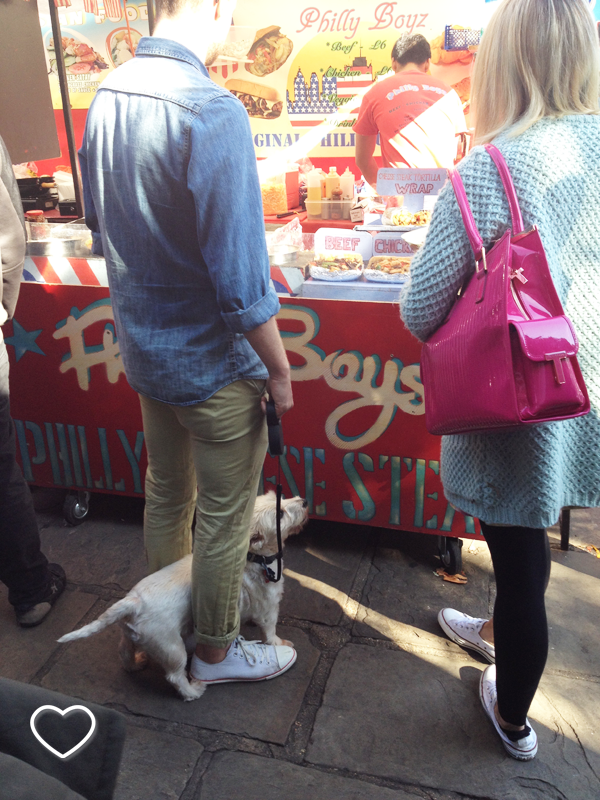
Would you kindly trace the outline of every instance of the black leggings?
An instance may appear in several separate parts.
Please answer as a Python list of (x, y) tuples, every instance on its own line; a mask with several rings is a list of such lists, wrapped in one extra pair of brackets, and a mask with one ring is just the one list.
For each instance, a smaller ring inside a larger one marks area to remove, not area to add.
[(494, 631), (496, 658), (498, 709), (504, 721), (516, 725), (523, 725), (543, 672), (548, 652), (548, 632), (544, 596), (550, 573), (550, 551), (546, 530), (514, 526), (508, 527), (490, 526), (481, 522), (482, 532), (490, 549), (496, 581), (497, 593), (494, 610)]

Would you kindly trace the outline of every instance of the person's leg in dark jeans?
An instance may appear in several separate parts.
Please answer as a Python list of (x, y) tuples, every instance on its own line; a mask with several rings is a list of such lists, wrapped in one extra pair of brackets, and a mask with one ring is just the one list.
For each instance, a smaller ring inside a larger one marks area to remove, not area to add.
[(550, 554), (546, 530), (520, 527), (495, 527), (482, 523), (482, 531), (491, 552), (497, 589), (493, 623), (496, 661), (496, 680), (499, 714), (504, 721), (512, 726), (523, 726), (545, 666), (548, 650), (548, 630), (544, 597), (550, 565)]
[[(40, 540), (36, 517), (30, 492), (16, 461), (16, 440), (14, 424), (10, 416), (8, 375), (9, 366), (5, 343), (0, 339), (0, 579), (9, 589), (8, 601), (14, 606), (20, 624), (27, 626), (40, 623), (64, 588), (65, 580), (64, 573), (58, 565), (50, 565), (40, 548)], [(44, 608), (32, 609), (43, 603)]]

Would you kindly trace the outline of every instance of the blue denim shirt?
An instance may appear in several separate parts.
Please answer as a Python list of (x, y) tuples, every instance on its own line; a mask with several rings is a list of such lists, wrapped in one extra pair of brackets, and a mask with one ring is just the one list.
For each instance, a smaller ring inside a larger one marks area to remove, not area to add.
[(162, 401), (182, 405), (200, 402), (235, 380), (267, 378), (267, 371), (243, 334), (276, 315), (280, 304), (270, 282), (260, 190), (248, 117), (240, 101), (211, 81), (204, 65), (190, 50), (172, 40), (144, 37), (139, 43), (135, 58), (123, 65), (103, 82), (89, 110), (80, 157), (87, 225), (99, 234), (107, 265), (118, 339), (128, 381), (137, 392)]

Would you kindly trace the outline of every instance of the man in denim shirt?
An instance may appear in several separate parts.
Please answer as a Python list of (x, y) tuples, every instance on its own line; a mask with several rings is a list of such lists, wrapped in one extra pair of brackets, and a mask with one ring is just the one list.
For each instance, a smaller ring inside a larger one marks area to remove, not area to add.
[(235, 0), (162, 0), (154, 36), (141, 39), (135, 57), (104, 80), (89, 110), (80, 158), (87, 220), (106, 258), (118, 339), (128, 380), (140, 397), (148, 459), (144, 532), (150, 571), (156, 571), (191, 552), (191, 525), (199, 487), (192, 573), (192, 603), (197, 644), (191, 676), (210, 682), (266, 679), (286, 671), (297, 658), (293, 648), (248, 644), (239, 636), (238, 599), (248, 546), (248, 530), (266, 448), (266, 427), (261, 401), (266, 387), (274, 399), (279, 417), (292, 407), (290, 369), (275, 320), (280, 304), (270, 285), (259, 182), (247, 113), (239, 101), (210, 80), (205, 66), (213, 61), (230, 27)]

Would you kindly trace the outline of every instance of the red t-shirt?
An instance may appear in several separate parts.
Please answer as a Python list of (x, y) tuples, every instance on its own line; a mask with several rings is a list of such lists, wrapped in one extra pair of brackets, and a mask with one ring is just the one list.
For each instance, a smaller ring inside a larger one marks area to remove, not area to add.
[(466, 130), (462, 105), (456, 92), (441, 81), (423, 72), (410, 70), (397, 73), (375, 84), (363, 98), (357, 121), (353, 127), (355, 133), (365, 135), (380, 135), (380, 144), (384, 166), (423, 168), (440, 166), (451, 167), (456, 153), (455, 133)]

